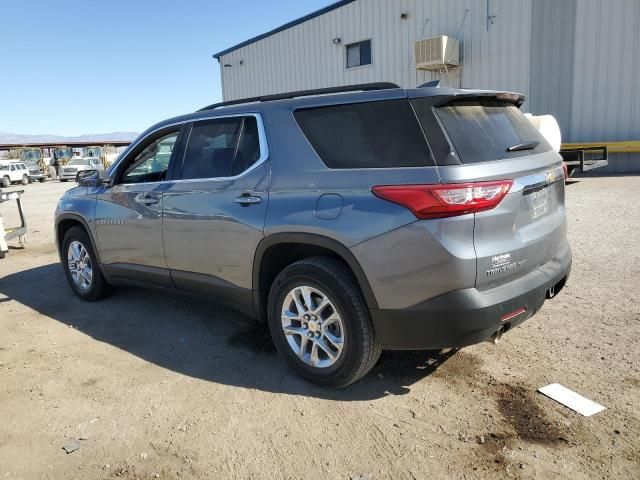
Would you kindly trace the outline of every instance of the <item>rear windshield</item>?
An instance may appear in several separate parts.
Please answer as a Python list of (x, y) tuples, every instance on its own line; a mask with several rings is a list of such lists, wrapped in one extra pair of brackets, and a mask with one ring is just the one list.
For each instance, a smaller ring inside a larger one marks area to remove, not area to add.
[(548, 151), (551, 147), (533, 125), (522, 113), (517, 107), (511, 104), (493, 100), (477, 100), (461, 101), (441, 107), (436, 108), (436, 112), (452, 142), (462, 163), (473, 163), (532, 155)]
[(370, 168), (419, 167), (434, 165), (427, 143), (408, 100), (387, 100), (296, 110), (294, 115), (303, 132), (321, 159), (329, 168), (338, 169)]

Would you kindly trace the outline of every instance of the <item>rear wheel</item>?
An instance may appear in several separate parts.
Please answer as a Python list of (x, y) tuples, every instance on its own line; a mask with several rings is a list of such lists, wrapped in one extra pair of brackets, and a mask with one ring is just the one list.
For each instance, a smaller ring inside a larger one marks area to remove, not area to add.
[(280, 354), (292, 369), (309, 381), (334, 388), (345, 387), (363, 377), (377, 362), (381, 351), (366, 304), (352, 274), (342, 262), (328, 257), (314, 257), (296, 262), (285, 268), (275, 279), (269, 295), (269, 326), (273, 340)]
[(11, 182), (9, 177), (8, 176), (4, 176), (2, 179), (2, 184), (3, 188), (7, 188), (11, 186)]
[(29, 177), (27, 175), (23, 175), (23, 176), (21, 180), (21, 184), (23, 185), (27, 185), (29, 182)]
[(103, 276), (100, 270), (96, 256), (89, 238), (87, 234), (83, 228), (77, 226), (69, 229), (64, 237), (62, 248), (63, 265), (68, 282), (78, 297), (87, 301), (95, 301), (104, 297), (110, 292), (110, 288)]

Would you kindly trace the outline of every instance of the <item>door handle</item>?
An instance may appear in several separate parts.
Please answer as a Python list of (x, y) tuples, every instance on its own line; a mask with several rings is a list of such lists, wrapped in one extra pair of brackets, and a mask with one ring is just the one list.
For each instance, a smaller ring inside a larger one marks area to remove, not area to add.
[(235, 202), (240, 204), (245, 207), (248, 206), (260, 203), (262, 200), (262, 198), (258, 196), (254, 196), (247, 193), (235, 198)]
[(158, 204), (160, 200), (160, 196), (151, 194), (145, 194), (140, 197), (139, 202), (140, 203), (150, 206), (151, 205)]

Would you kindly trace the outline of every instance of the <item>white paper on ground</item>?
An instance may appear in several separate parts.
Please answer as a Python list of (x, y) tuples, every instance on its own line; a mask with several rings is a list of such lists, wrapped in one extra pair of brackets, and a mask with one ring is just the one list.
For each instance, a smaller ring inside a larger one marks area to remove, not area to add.
[(605, 407), (586, 398), (559, 384), (555, 383), (539, 388), (538, 391), (556, 401), (585, 416), (590, 416), (601, 411), (605, 410)]

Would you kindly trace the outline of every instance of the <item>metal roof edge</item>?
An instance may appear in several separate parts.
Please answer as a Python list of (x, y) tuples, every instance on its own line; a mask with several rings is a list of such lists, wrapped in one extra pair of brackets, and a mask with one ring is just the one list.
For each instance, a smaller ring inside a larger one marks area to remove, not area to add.
[(348, 4), (357, 1), (355, 0), (341, 0), (309, 14), (287, 23), (270, 31), (252, 38), (214, 54), (213, 57), (219, 61), (221, 56), (253, 43), (300, 24), (334, 10)]

